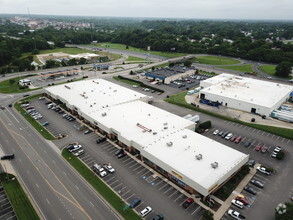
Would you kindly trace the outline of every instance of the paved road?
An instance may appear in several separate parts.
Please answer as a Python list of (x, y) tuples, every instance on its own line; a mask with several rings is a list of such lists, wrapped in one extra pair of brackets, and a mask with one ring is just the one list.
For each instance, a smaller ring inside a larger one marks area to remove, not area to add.
[(62, 158), (58, 149), (53, 147), (38, 134), (35, 133), (34, 129), (25, 122), (22, 117), (17, 114), (11, 109), (7, 109), (0, 112), (0, 125), (1, 147), (5, 153), (15, 152), (16, 158), (10, 162), (25, 185), (33, 199), (36, 203), (45, 219), (119, 219), (116, 215), (92, 189), (84, 181)]

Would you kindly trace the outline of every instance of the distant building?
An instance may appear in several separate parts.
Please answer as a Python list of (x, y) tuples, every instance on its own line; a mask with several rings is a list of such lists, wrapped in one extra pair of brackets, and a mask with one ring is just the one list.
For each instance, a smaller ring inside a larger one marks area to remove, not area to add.
[(32, 84), (32, 81), (28, 79), (23, 79), (19, 80), (19, 85), (22, 86), (28, 86)]

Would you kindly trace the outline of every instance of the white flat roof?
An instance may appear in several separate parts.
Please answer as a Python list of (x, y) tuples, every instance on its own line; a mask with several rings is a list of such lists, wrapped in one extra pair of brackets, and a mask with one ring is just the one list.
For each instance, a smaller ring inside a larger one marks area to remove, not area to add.
[(69, 104), (78, 108), (85, 113), (123, 103), (144, 98), (147, 99), (147, 96), (143, 94), (137, 92), (118, 85), (102, 79), (97, 79), (93, 80), (86, 80), (69, 83), (46, 88), (47, 91), (62, 99), (66, 100)]
[(229, 74), (223, 74), (216, 76), (206, 80), (213, 85), (212, 85), (201, 90), (201, 93), (205, 93), (217, 95), (245, 102), (267, 107), (271, 107), (273, 106), (292, 91), (293, 87), (288, 85), (266, 81), (249, 78), (237, 76)]
[[(155, 139), (166, 136), (174, 131), (188, 127), (194, 127), (195, 123), (171, 113), (153, 106), (147, 103), (140, 101), (133, 101), (101, 110), (97, 111), (92, 111), (87, 114), (96, 121), (108, 128), (112, 128), (114, 131), (119, 133), (119, 135), (127, 140), (137, 143), (141, 146), (145, 146), (152, 142)], [(105, 112), (104, 116), (101, 115)]]
[[(226, 180), (233, 173), (229, 173), (236, 165), (242, 164), (248, 160), (248, 155), (242, 153), (227, 146), (206, 137), (188, 129), (181, 129), (164, 138), (160, 138), (155, 140), (144, 148), (144, 151), (154, 156), (159, 161), (171, 167), (177, 173), (183, 177), (182, 182), (188, 183), (196, 189), (199, 188), (190, 183), (192, 180), (204, 188), (208, 190), (216, 183), (220, 184), (224, 181), (220, 181), (225, 175), (230, 174), (224, 179)], [(215, 162), (219, 163), (217, 168), (212, 168), (211, 163)], [(202, 159), (198, 160), (195, 156), (199, 154), (202, 154)], [(172, 142), (172, 147), (166, 144)]]

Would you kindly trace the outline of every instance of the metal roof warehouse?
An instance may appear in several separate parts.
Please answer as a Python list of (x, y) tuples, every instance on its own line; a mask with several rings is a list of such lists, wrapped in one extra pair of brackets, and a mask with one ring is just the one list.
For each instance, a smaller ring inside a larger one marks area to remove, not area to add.
[(67, 105), (68, 110), (75, 114), (112, 140), (118, 140), (118, 144), (129, 151), (135, 152), (141, 155), (141, 159), (150, 166), (155, 169), (186, 190), (191, 193), (199, 193), (206, 196), (215, 190), (246, 163), (249, 156), (210, 139), (194, 132), (195, 123), (191, 121), (178, 116), (148, 104), (149, 97), (139, 93), (115, 84), (101, 79), (89, 80), (51, 87), (45, 89), (48, 96), (54, 99), (58, 99)]

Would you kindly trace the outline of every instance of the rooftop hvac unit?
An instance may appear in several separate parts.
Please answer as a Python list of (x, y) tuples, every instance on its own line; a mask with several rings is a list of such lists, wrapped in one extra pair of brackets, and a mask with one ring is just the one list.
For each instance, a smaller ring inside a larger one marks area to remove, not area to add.
[(166, 122), (162, 124), (166, 126), (168, 123)]
[(65, 88), (70, 89), (72, 88), (67, 85), (65, 85)]
[(153, 135), (156, 135), (157, 133), (158, 132), (153, 132)]
[(212, 168), (216, 169), (218, 167), (218, 163), (216, 162), (212, 163), (211, 164)]
[(183, 135), (182, 138), (186, 139), (187, 137), (187, 135)]
[(103, 117), (107, 115), (106, 112), (105, 112), (101, 114)]
[(197, 160), (201, 160), (202, 158), (202, 154), (199, 154), (195, 156)]
[(164, 127), (165, 130), (169, 128), (168, 127)]
[(171, 147), (173, 144), (172, 142), (167, 142), (167, 146)]

